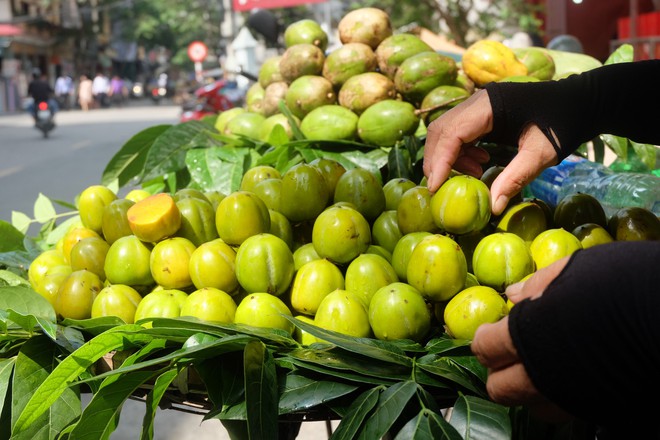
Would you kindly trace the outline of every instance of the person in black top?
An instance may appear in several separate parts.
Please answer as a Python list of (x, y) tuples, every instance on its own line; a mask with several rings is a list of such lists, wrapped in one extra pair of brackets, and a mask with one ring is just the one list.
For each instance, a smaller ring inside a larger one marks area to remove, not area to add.
[[(505, 292), (515, 305), (508, 316), (493, 324), (484, 324), (478, 328), (471, 345), (473, 353), (488, 370), (487, 390), (494, 401), (510, 406), (525, 405), (540, 417), (549, 420), (580, 419), (597, 425), (611, 438), (660, 438), (657, 416), (660, 412), (660, 381), (657, 377), (660, 366), (660, 241), (618, 241), (581, 250), (538, 271), (526, 281), (512, 285)], [(475, 144), (479, 140), (519, 146), (516, 155), (491, 185), (492, 213), (501, 214), (508, 202), (547, 167), (555, 165), (583, 143), (605, 133), (626, 137), (634, 141), (656, 145), (660, 144), (657, 104), (660, 100), (660, 59), (607, 65), (559, 80), (529, 83), (491, 83), (429, 124), (424, 155), (424, 169), (430, 191), (435, 192), (453, 169), (479, 177), (489, 156)]]
[(54, 91), (48, 82), (46, 75), (42, 74), (38, 70), (33, 73), (33, 80), (29, 83), (27, 92), (29, 96), (33, 98), (33, 102), (28, 109), (36, 121), (36, 113), (40, 102), (48, 102), (52, 114), (58, 109), (53, 98)]

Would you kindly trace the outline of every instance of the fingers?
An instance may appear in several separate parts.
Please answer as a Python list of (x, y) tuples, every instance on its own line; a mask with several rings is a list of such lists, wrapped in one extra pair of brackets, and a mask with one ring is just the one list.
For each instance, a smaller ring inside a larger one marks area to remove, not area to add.
[(471, 173), (482, 173), (476, 168), (476, 164), (483, 163), (485, 151), (478, 152), (474, 147), (463, 148), (466, 144), (468, 145), (492, 129), (492, 110), (487, 93), (483, 90), (474, 94), (464, 102), (446, 112), (430, 124), (427, 130), (427, 136), (424, 151), (424, 159), (423, 168), (429, 190), (434, 193), (448, 177), (454, 165), (461, 156), (459, 167)]
[(470, 145), (464, 145), (461, 149), (459, 155), (454, 164), (453, 168), (465, 174), (480, 178), (483, 173), (483, 164), (487, 163), (490, 157), (487, 151), (478, 147)]
[(531, 403), (540, 403), (545, 401), (531, 381), (520, 359), (511, 339), (508, 328), (508, 316), (495, 323), (491, 324), (483, 324), (478, 327), (472, 342), (471, 348), (480, 363), (489, 369), (486, 387), (489, 395), (496, 403), (512, 406)]
[(491, 210), (494, 215), (500, 215), (506, 207), (509, 200), (540, 174), (542, 170), (554, 164), (557, 158), (556, 153), (549, 140), (536, 125), (531, 125), (523, 131), (519, 141), (519, 150), (517, 154), (493, 182), (491, 186), (492, 205)]
[(548, 266), (536, 271), (533, 276), (523, 282), (518, 282), (507, 287), (505, 294), (514, 304), (519, 302), (526, 298), (534, 299), (540, 297), (548, 286), (563, 270), (570, 258), (570, 256), (563, 258)]
[(471, 349), (474, 354), (482, 365), (492, 369), (500, 369), (520, 361), (510, 336), (508, 329), (508, 317), (505, 317), (493, 324), (483, 324), (478, 327), (471, 344)]
[(526, 371), (522, 363), (518, 362), (505, 368), (495, 370), (490, 369), (487, 382), (487, 390), (489, 395), (495, 402), (509, 406), (525, 405), (533, 403), (545, 403), (546, 399), (542, 396), (533, 384)]

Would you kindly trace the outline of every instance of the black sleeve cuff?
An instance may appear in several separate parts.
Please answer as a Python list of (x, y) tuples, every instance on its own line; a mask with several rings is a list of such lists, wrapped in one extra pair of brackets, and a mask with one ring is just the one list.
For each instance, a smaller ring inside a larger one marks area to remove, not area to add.
[[(660, 60), (648, 60), (639, 62), (610, 64), (578, 75), (573, 75), (560, 80), (529, 83), (501, 82), (490, 83), (485, 86), (493, 109), (493, 130), (485, 139), (489, 141), (516, 147), (522, 130), (529, 124), (534, 123), (546, 134), (557, 150), (559, 162), (582, 144), (601, 134), (611, 134), (629, 138), (639, 143), (660, 144), (660, 132), (657, 128), (657, 111), (649, 111), (648, 105), (660, 101), (660, 87), (654, 86), (660, 74)], [(560, 142), (556, 145), (550, 131), (555, 133)]]
[(576, 252), (562, 272), (547, 288), (543, 295), (535, 300), (525, 300), (513, 307), (509, 316), (509, 330), (514, 344), (532, 381), (541, 393), (563, 409), (579, 418), (605, 426), (630, 423), (632, 419), (641, 420), (660, 411), (660, 402), (656, 398), (660, 390), (660, 382), (657, 378), (660, 364), (660, 241), (640, 241), (611, 243)]

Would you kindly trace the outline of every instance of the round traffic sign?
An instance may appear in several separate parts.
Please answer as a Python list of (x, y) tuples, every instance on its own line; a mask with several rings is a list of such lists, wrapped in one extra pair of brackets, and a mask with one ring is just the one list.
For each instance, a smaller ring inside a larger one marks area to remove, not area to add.
[(203, 42), (199, 41), (194, 41), (189, 44), (187, 52), (190, 59), (194, 62), (200, 62), (204, 60), (207, 56), (208, 52), (207, 46)]

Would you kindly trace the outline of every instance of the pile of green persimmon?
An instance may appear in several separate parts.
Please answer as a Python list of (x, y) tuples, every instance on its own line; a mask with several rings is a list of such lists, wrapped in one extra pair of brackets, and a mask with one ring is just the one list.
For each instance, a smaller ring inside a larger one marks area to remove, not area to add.
[(306, 344), (320, 341), (308, 333), (300, 332), (285, 315), (292, 316), (322, 328), (357, 337), (422, 341), (435, 331), (444, 331), (454, 338), (471, 339), (478, 324), (500, 320), (513, 306), (504, 295), (505, 289), (555, 261), (580, 249), (616, 240), (659, 239), (660, 220), (643, 208), (624, 208), (608, 218), (598, 200), (584, 193), (565, 197), (555, 208), (535, 199), (514, 198), (501, 216), (491, 216), (489, 185), (502, 167), (490, 167), (480, 179), (455, 173), (432, 195), (425, 184), (398, 177), (383, 183), (380, 176), (361, 168), (348, 169), (332, 159), (319, 158), (309, 163), (300, 163), (281, 173), (271, 166), (255, 166), (244, 173), (239, 190), (229, 194), (185, 188), (173, 193), (152, 194), (137, 188), (121, 198), (104, 185), (87, 186), (78, 197), (79, 224), (71, 228), (53, 248), (43, 252), (31, 263), (28, 273), (31, 286), (54, 306), (59, 319), (86, 319), (110, 315), (149, 326), (149, 318), (187, 316), (209, 322), (232, 323), (285, 330)]

